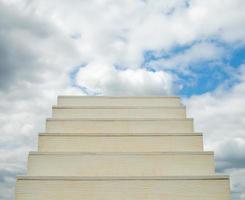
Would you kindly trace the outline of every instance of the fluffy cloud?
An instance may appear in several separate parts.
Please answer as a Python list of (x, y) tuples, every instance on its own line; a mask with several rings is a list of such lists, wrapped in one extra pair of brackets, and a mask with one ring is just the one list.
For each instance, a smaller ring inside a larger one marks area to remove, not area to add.
[(172, 52), (168, 53), (170, 54), (160, 55), (162, 54), (155, 55), (157, 59), (151, 60), (145, 64), (148, 67), (155, 69), (162, 69), (175, 70), (183, 73), (190, 72), (190, 68), (203, 62), (207, 63), (209, 62), (213, 63), (220, 62), (227, 54), (226, 49), (225, 51), (224, 47), (218, 45), (210, 42), (199, 42), (187, 47), (178, 53)]
[(51, 105), (55, 103), (56, 96), (60, 93), (79, 93), (76, 89), (70, 87), (68, 73), (71, 67), (80, 62), (78, 52), (73, 43), (74, 40), (69, 38), (61, 32), (47, 21), (35, 15), (31, 15), (16, 6), (5, 3), (0, 1), (0, 107), (1, 111), (0, 116), (0, 130), (1, 134), (0, 141), (0, 199), (13, 199), (14, 192), (13, 188), (15, 184), (15, 175), (25, 173), (26, 167), (27, 152), (36, 148), (37, 144), (37, 133), (44, 129), (44, 120), (49, 114)]
[[(167, 51), (172, 47), (179, 45), (189, 45), (196, 41), (212, 39), (218, 38), (225, 42), (239, 42), (243, 41), (245, 34), (243, 27), (245, 24), (244, 20), (245, 15), (243, 11), (245, 9), (245, 5), (243, 1), (239, 0), (230, 1), (230, 0), (203, 1), (199, 0), (185, 1), (156, 1), (152, 0), (148, 1), (111, 1), (107, 0), (99, 1), (80, 1), (74, 0), (72, 2), (55, 0), (53, 1), (33, 1), (25, 6), (27, 12), (33, 14), (33, 9), (38, 16), (47, 18), (48, 13), (48, 21), (56, 26), (61, 32), (74, 37), (83, 58), (87, 62), (99, 59), (107, 60), (108, 64), (114, 64), (123, 65), (127, 67), (137, 67), (144, 61), (143, 53), (147, 50), (151, 50), (158, 51), (162, 50)], [(209, 50), (205, 52), (209, 55)]]
[(172, 91), (172, 76), (164, 71), (159, 71), (155, 72), (142, 69), (117, 69), (102, 63), (91, 63), (85, 67), (81, 67), (77, 75), (77, 85), (86, 88), (87, 92), (91, 95), (97, 94), (98, 95), (104, 94), (111, 95), (158, 95), (170, 94)]
[[(241, 0), (185, 0), (142, 0), (130, 1), (100, 0), (86, 1), (74, 0), (70, 1), (60, 0), (0, 0), (0, 110), (0, 133), (0, 198), (6, 200), (13, 199), (13, 190), (15, 174), (25, 173), (27, 151), (36, 149), (37, 133), (44, 130), (45, 118), (49, 116), (51, 107), (58, 94), (72, 94), (129, 95), (157, 95), (172, 94), (176, 92), (178, 77), (171, 73), (171, 68), (180, 71), (186, 68), (191, 64), (196, 66), (201, 61), (217, 61), (226, 56), (226, 50), (219, 43), (234, 46), (244, 44), (245, 34), (245, 2)], [(236, 78), (241, 82), (228, 91), (223, 88), (218, 89), (214, 92), (192, 97), (185, 102), (190, 108), (191, 113), (196, 119), (196, 128), (205, 132), (205, 145), (207, 149), (215, 149), (217, 153), (218, 170), (234, 174), (233, 190), (236, 194), (236, 199), (243, 199), (242, 189), (244, 185), (239, 175), (244, 174), (242, 155), (244, 140), (243, 134), (244, 126), (243, 112), (244, 100), (244, 74)], [(149, 66), (145, 65), (145, 54), (150, 50), (159, 60), (149, 62)], [(187, 46), (187, 50), (173, 53), (173, 48)], [(163, 60), (160, 55), (171, 55)], [(234, 166), (240, 170), (235, 171), (230, 168)]]
[(204, 133), (205, 150), (214, 150), (216, 158), (216, 172), (226, 173), (231, 175), (232, 190), (234, 191), (234, 199), (243, 199), (245, 195), (245, 176), (244, 172), (245, 164), (245, 157), (244, 153), (245, 149), (245, 133), (244, 135), (245, 127), (245, 81), (244, 79), (245, 75), (245, 66), (241, 66), (237, 74), (233, 75), (238, 79), (239, 83), (237, 84), (228, 91), (224, 85), (222, 85), (214, 92), (192, 97), (184, 101), (188, 108), (188, 115), (194, 117), (196, 130), (203, 131)]

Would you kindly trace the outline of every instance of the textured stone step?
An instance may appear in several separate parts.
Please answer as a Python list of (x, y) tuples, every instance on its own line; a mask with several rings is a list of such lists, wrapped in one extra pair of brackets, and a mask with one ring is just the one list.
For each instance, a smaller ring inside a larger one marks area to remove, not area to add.
[(79, 200), (83, 199), (90, 200), (108, 200), (112, 199), (121, 200), (164, 200), (230, 200), (229, 180), (227, 176), (204, 176), (195, 177), (191, 176), (191, 177), (123, 177), (100, 177), (102, 178), (94, 177), (17, 177), (16, 200)]
[(57, 119), (53, 118), (47, 120), (46, 125), (46, 132), (51, 133), (62, 133), (66, 132), (77, 133), (124, 133), (165, 133), (184, 133), (188, 132), (193, 133), (193, 119), (153, 119), (155, 120), (149, 119), (136, 119), (132, 120), (124, 119), (69, 119)]
[(53, 106), (52, 115), (52, 117), (57, 118), (116, 118), (127, 118), (131, 119), (144, 118), (185, 118), (186, 116), (186, 111), (184, 107), (129, 107), (84, 107), (78, 106), (80, 107), (74, 106)]
[(58, 99), (58, 105), (61, 106), (180, 106), (181, 102), (179, 97), (159, 97), (161, 96), (153, 97), (116, 97), (96, 96), (59, 96)]
[(82, 153), (76, 152), (70, 153), (64, 152), (60, 153), (42, 152), (32, 152), (29, 154), (28, 165), (28, 175), (37, 176), (167, 176), (210, 175), (214, 175), (214, 160), (212, 152), (173, 152), (125, 153)]
[(203, 147), (202, 134), (198, 133), (173, 134), (155, 134), (151, 133), (151, 135), (139, 134), (135, 135), (131, 134), (89, 134), (55, 133), (43, 133), (39, 135), (39, 140), (38, 151), (61, 152), (143, 152), (166, 151), (202, 151)]

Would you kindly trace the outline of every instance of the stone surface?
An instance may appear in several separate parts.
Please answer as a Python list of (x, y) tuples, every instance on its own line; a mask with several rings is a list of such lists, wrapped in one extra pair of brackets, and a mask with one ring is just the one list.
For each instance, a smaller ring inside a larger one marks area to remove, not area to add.
[(26, 176), (17, 178), (16, 191), (16, 200), (100, 200), (116, 199), (123, 200), (230, 200), (229, 178), (225, 176), (216, 176), (214, 170), (214, 160), (213, 153), (203, 151), (202, 134), (194, 132), (192, 119), (186, 118), (186, 111), (178, 97), (97, 97), (59, 96), (57, 105), (53, 107), (53, 117), (46, 121), (46, 132), (39, 135), (38, 151), (29, 153), (28, 164), (28, 172)]
[(179, 97), (127, 97), (118, 97), (92, 96), (93, 97), (85, 96), (59, 96), (58, 99), (58, 106), (119, 106), (123, 107), (134, 106), (142, 106), (147, 107), (158, 106), (162, 107), (163, 106), (167, 107), (168, 106), (173, 107), (177, 107), (181, 106), (181, 102)]
[(47, 153), (33, 152), (29, 154), (28, 169), (28, 175), (35, 176), (79, 176), (167, 176), (210, 175), (214, 175), (214, 164), (213, 153), (209, 152), (171, 152), (143, 153), (71, 153)]
[(39, 139), (38, 150), (42, 152), (108, 152), (141, 152), (174, 151), (202, 151), (203, 147), (202, 134), (198, 133), (170, 134), (138, 134), (136, 135), (119, 133), (121, 134), (86, 134), (76, 133), (78, 134), (70, 133), (44, 133), (39, 135)]
[(143, 118), (157, 118), (155, 119), (164, 118), (185, 118), (186, 116), (186, 111), (184, 107), (135, 107), (137, 106), (131, 107), (96, 107), (86, 107), (64, 106), (54, 106), (52, 111), (52, 117), (55, 118), (111, 118), (115, 119), (122, 118), (132, 119)]
[(47, 120), (46, 125), (46, 132), (51, 133), (62, 133), (66, 132), (77, 133), (187, 133), (185, 132), (192, 133), (193, 131), (193, 123), (192, 119), (133, 119), (76, 119), (57, 119), (53, 118)]
[(230, 200), (230, 194), (228, 177), (219, 176), (203, 177), (185, 177), (152, 177), (144, 178), (140, 177), (134, 178), (129, 177), (124, 179), (119, 177), (113, 179), (105, 177), (101, 178), (95, 178), (65, 177), (29, 177), (19, 178), (17, 181), (16, 199), (20, 200), (79, 200), (83, 199), (90, 200), (106, 200), (110, 199), (125, 200), (134, 200), (138, 199), (151, 200), (224, 200)]

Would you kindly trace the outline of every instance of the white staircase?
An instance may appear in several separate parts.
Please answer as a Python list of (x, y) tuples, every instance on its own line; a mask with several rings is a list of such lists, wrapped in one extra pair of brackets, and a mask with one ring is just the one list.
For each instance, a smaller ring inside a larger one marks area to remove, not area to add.
[(38, 152), (30, 152), (28, 162), (28, 172), (26, 176), (17, 177), (16, 194), (16, 200), (110, 200), (134, 200), (138, 199), (145, 200), (230, 200), (229, 177), (221, 175), (215, 175), (215, 170), (213, 153), (203, 151), (202, 134), (193, 132), (193, 120), (186, 118), (186, 111), (178, 97), (93, 97), (71, 96), (59, 96), (57, 105), (53, 107), (53, 114), (51, 119), (47, 119), (45, 133), (39, 134)]

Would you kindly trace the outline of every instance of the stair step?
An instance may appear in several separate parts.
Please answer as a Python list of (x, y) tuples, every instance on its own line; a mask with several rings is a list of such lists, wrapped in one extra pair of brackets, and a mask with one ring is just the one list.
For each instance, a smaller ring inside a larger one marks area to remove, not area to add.
[(136, 152), (173, 151), (203, 151), (202, 133), (169, 134), (153, 134), (149, 135), (143, 134), (139, 134), (135, 135), (131, 134), (96, 134), (54, 133), (43, 133), (39, 135), (39, 141), (38, 150), (42, 152), (48, 151), (51, 152)]
[(125, 200), (125, 199), (130, 200), (140, 199), (149, 200), (157, 199), (174, 200), (178, 199), (185, 200), (230, 200), (229, 180), (227, 176), (194, 176), (186, 177), (182, 176), (178, 177), (36, 177), (27, 176), (23, 177), (17, 177), (16, 199), (21, 200), (59, 200), (63, 199), (76, 200), (86, 199), (93, 200), (106, 200), (110, 199)]
[(144, 107), (151, 106), (171, 106), (169, 107), (176, 106), (181, 106), (181, 102), (179, 97), (159, 97), (161, 96), (153, 97), (128, 97), (124, 96), (124, 97), (94, 96), (59, 96), (58, 99), (58, 105), (61, 106), (123, 106), (146, 106)]
[(173, 176), (204, 175), (214, 175), (214, 163), (213, 152), (143, 152), (126, 153), (110, 152), (98, 153), (76, 152), (32, 152), (29, 154), (28, 165), (28, 175), (37, 176)]
[(98, 107), (65, 106), (53, 106), (52, 115), (52, 117), (57, 118), (115, 118), (113, 119), (122, 118), (136, 119), (139, 118), (186, 118), (186, 111), (184, 107), (113, 107), (109, 106), (105, 107)]
[(17, 176), (15, 200), (108, 200), (112, 199), (123, 200), (231, 200), (228, 176), (215, 176), (214, 153), (203, 151), (202, 133), (194, 133), (193, 120), (186, 117), (186, 108), (182, 105), (179, 97), (146, 96), (142, 97), (78, 96), (58, 96), (57, 106), (53, 106), (52, 118), (46, 120), (46, 132), (39, 135), (38, 151), (29, 153), (27, 176)]
[(193, 119), (122, 119), (68, 119), (70, 118), (64, 119), (60, 119), (52, 118), (47, 120), (46, 125), (46, 132), (50, 133), (54, 132), (59, 133), (69, 132), (74, 133), (106, 133), (104, 132), (111, 133), (148, 133), (152, 132), (153, 133), (183, 133), (188, 132), (193, 133)]

